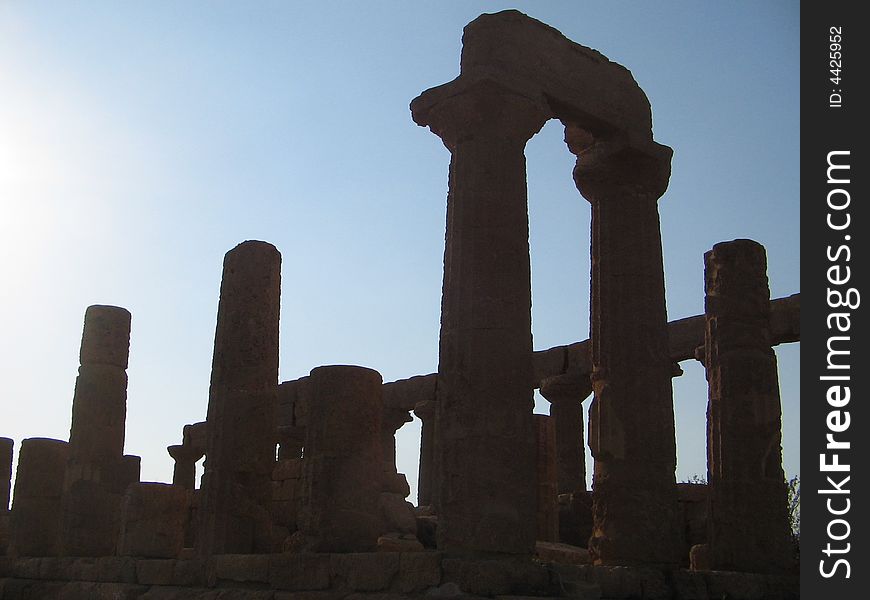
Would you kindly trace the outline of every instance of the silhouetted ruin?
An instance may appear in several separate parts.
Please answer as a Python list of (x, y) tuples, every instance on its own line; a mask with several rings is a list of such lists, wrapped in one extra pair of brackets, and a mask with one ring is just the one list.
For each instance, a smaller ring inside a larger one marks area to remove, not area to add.
[[(650, 104), (628, 70), (516, 10), (481, 16), (465, 28), (459, 77), (425, 92), (411, 103), (412, 120), (439, 136), (451, 153), (438, 372), (385, 383), (377, 371), (359, 366), (318, 366), (302, 379), (278, 382), (278, 356), (281, 256), (273, 245), (248, 240), (225, 254), (207, 411), (203, 422), (183, 425), (179, 442), (166, 448), (175, 462), (172, 483), (140, 482), (138, 457), (124, 455), (130, 313), (119, 307), (90, 306), (85, 314), (69, 441), (34, 438), (21, 440), (11, 510), (9, 504), (13, 441), (0, 437), (0, 598), (184, 598), (305, 599), (377, 594), (378, 599), (520, 596), (588, 598), (797, 598), (797, 573), (791, 559), (781, 444), (781, 412), (774, 344), (799, 341), (799, 295), (770, 301), (764, 247), (748, 239), (719, 243), (705, 255), (706, 314), (667, 322), (658, 201), (669, 185), (672, 149), (653, 140)], [(563, 123), (568, 150), (576, 156), (573, 182), (592, 207), (590, 339), (537, 352), (532, 347), (528, 207), (524, 147), (550, 118)], [(680, 374), (679, 361), (702, 360), (710, 383), (707, 425), (709, 484), (677, 484), (672, 378)], [(395, 434), (414, 414), (422, 421), (417, 506), (410, 504), (408, 479), (396, 467)], [(535, 389), (550, 402), (550, 416), (533, 415)], [(584, 442), (594, 457), (592, 490), (587, 490)], [(196, 463), (205, 457), (202, 485), (197, 488)]]

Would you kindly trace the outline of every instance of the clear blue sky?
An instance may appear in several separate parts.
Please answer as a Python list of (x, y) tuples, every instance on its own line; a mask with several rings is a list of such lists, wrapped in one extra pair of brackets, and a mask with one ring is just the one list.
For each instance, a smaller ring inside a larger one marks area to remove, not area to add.
[[(386, 381), (436, 371), (447, 181), (448, 152), (437, 137), (412, 122), (407, 104), (421, 92), (457, 76), (462, 26), (480, 14), (515, 7), (629, 68), (652, 101), (655, 139), (674, 148), (672, 184), (660, 203), (669, 319), (703, 313), (703, 253), (719, 241), (749, 236), (767, 246), (773, 297), (799, 292), (799, 23), (797, 2), (264, 2), (62, 2), (0, 0), (0, 332), (0, 435), (16, 439), (40, 436), (67, 439), (83, 315), (88, 304), (118, 304), (133, 312), (126, 452), (142, 456), (142, 480), (171, 481), (172, 462), (164, 447), (180, 442), (183, 424), (204, 420), (223, 253), (245, 239), (269, 240), (283, 253), (280, 379), (294, 379), (323, 364), (358, 364), (378, 369)], [(589, 208), (572, 183), (573, 157), (563, 145), (560, 124), (551, 121), (527, 147), (532, 248), (534, 341), (536, 350), (588, 338)], [(680, 480), (705, 471), (705, 385), (701, 365), (683, 363), (686, 375), (674, 381)], [(799, 344), (780, 349), (787, 473), (799, 473)], [(416, 489), (419, 421), (399, 432), (399, 465)]]

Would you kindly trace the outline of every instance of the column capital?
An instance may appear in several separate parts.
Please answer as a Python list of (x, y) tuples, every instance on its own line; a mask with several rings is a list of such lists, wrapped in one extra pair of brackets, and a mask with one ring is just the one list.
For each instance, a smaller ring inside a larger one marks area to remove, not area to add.
[(640, 145), (617, 139), (597, 138), (582, 128), (567, 123), (565, 130), (565, 140), (569, 150), (578, 157), (573, 173), (575, 184), (583, 196), (592, 203), (601, 201), (616, 194), (624, 201), (626, 196), (644, 199), (658, 200), (667, 188), (671, 172), (672, 149), (651, 140)]
[(489, 79), (457, 80), (453, 82), (428, 90), (411, 102), (411, 110), (414, 121), (421, 126), (428, 126), (432, 132), (439, 136), (451, 152), (460, 143), (482, 137), (489, 142), (497, 140), (524, 144), (536, 133), (552, 115), (548, 108), (542, 102), (517, 93), (497, 82)]
[(180, 445), (172, 445), (167, 447), (167, 451), (172, 458), (177, 462), (196, 462), (205, 455), (198, 449), (190, 446)]
[(425, 423), (434, 418), (435, 412), (435, 405), (433, 400), (426, 400), (417, 403), (414, 408), (414, 413), (419, 419)]
[(588, 373), (577, 371), (570, 371), (563, 374), (546, 378), (542, 381), (539, 390), (542, 396), (552, 404), (564, 402), (575, 402), (580, 405), (592, 392), (592, 383)]
[(382, 415), (382, 426), (384, 431), (391, 430), (393, 434), (406, 423), (411, 422), (413, 419), (409, 411), (399, 409), (384, 407)]

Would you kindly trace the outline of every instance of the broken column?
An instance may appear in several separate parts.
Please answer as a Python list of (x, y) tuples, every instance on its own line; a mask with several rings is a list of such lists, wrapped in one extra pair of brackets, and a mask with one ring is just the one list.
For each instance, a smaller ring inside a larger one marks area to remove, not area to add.
[(379, 504), (383, 481), (382, 406), (382, 378), (377, 371), (357, 366), (323, 366), (311, 370), (309, 384), (310, 395), (303, 467), (303, 495), (297, 548), (315, 552), (362, 552), (374, 550), (384, 527)]
[(719, 243), (705, 254), (705, 306), (706, 328), (704, 358), (709, 388), (708, 421), (708, 476), (710, 500), (709, 526), (710, 560), (712, 569), (760, 572), (782, 572), (790, 566), (790, 551), (786, 485), (782, 464), (781, 435), (781, 410), (776, 357), (771, 347), (769, 290), (766, 272), (766, 257), (764, 247), (750, 239)]
[(10, 524), (8, 553), (13, 556), (58, 556), (61, 519), (61, 508), (65, 471), (69, 455), (69, 445), (65, 441), (43, 438), (30, 438), (22, 441), (19, 454)]
[(534, 418), (536, 433), (536, 455), (537, 511), (537, 540), (552, 542), (558, 541), (559, 525), (559, 515), (557, 499), (557, 468), (556, 435), (554, 419), (546, 415), (535, 414)]
[(138, 479), (138, 467), (123, 455), (125, 435), (127, 376), (131, 315), (127, 310), (119, 307), (95, 305), (86, 309), (80, 353), (80, 364), (73, 400), (69, 447), (69, 460), (65, 474), (62, 517), (61, 550), (67, 556), (104, 556), (114, 554), (117, 539), (118, 513), (121, 497), (127, 484)]
[(672, 362), (669, 355), (661, 240), (657, 202), (668, 186), (672, 150), (651, 140), (632, 144), (595, 138), (584, 129), (566, 124), (566, 143), (578, 159), (573, 175), (579, 191), (592, 204), (591, 342), (593, 401), (590, 410), (589, 444), (595, 459), (593, 491), (594, 528), (588, 547), (595, 564), (678, 564), (681, 545), (675, 477), (676, 451), (671, 380)]
[(567, 494), (586, 490), (585, 442), (584, 421), (582, 402), (592, 391), (591, 381), (587, 378), (570, 374), (546, 378), (541, 384), (540, 391), (543, 397), (550, 402), (550, 415), (554, 422), (558, 477), (558, 494)]
[(270, 552), (272, 547), (271, 519), (269, 515), (271, 500), (271, 475), (276, 460), (277, 424), (278, 349), (281, 255), (273, 245), (259, 241), (246, 241), (227, 253), (224, 260), (216, 329), (207, 420), (206, 457), (202, 482), (198, 552), (203, 555), (237, 553)]
[[(436, 467), (439, 484), (438, 513), (438, 547), (452, 553), (481, 552), (525, 554), (533, 553), (535, 538), (534, 441), (529, 234), (524, 147), (549, 117), (537, 103), (492, 81), (480, 80), (463, 85), (455, 82), (423, 93), (411, 105), (414, 120), (436, 132), (451, 152), (438, 376)], [(456, 85), (449, 94), (444, 89)]]

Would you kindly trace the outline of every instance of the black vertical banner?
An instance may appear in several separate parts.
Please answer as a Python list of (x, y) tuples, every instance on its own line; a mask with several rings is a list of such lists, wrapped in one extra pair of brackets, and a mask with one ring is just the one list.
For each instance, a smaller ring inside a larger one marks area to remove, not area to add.
[(866, 314), (870, 307), (870, 291), (866, 287), (868, 267), (867, 246), (870, 228), (866, 182), (870, 174), (866, 149), (868, 101), (865, 91), (870, 23), (858, 14), (859, 3), (834, 1), (803, 2), (801, 8), (801, 378), (801, 593), (804, 598), (844, 600), (866, 598), (870, 587), (870, 532), (867, 528), (870, 446), (870, 415), (867, 410), (870, 369), (866, 348), (870, 341)]

